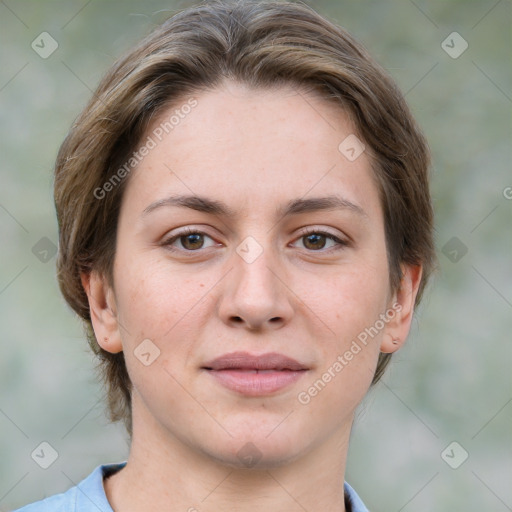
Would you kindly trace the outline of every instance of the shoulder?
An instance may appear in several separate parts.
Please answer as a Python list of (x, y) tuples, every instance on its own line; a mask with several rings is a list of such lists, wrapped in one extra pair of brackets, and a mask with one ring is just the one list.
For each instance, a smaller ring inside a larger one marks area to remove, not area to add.
[(88, 476), (75, 486), (63, 493), (54, 495), (30, 504), (18, 509), (13, 512), (113, 512), (106, 497), (103, 484), (103, 479), (107, 476), (119, 470), (125, 466), (126, 462), (121, 463), (100, 465)]
[(72, 506), (76, 499), (72, 498), (76, 491), (76, 487), (74, 487), (65, 493), (57, 494), (39, 501), (32, 503), (14, 511), (15, 512), (61, 512), (75, 510)]

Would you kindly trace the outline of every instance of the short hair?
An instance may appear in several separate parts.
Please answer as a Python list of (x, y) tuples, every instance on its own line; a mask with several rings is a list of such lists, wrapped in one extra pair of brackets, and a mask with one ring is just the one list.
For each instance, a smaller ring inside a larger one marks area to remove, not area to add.
[[(416, 301), (417, 306), (436, 261), (433, 237), (433, 214), (429, 189), (430, 154), (427, 143), (396, 84), (359, 43), (342, 28), (303, 4), (287, 2), (225, 2), (217, 0), (179, 11), (155, 29), (108, 70), (88, 103), (75, 121), (60, 148), (55, 165), (54, 195), (59, 229), (58, 282), (65, 300), (82, 319), (90, 346), (99, 359), (98, 368), (104, 381), (111, 421), (123, 420), (131, 437), (131, 387), (123, 352), (112, 354), (102, 349), (95, 339), (87, 296), (79, 275), (94, 270), (102, 274), (112, 287), (117, 226), (122, 196), (130, 176), (112, 183), (108, 193), (97, 194), (104, 184), (118, 177), (121, 166), (127, 162), (141, 141), (152, 119), (187, 95), (215, 89), (225, 78), (256, 88), (269, 88), (289, 85), (310, 90), (325, 100), (342, 107), (354, 125), (357, 135), (366, 145), (383, 212), (391, 291), (399, 290), (403, 264), (421, 265), (423, 270)], [(380, 353), (372, 385), (380, 379), (390, 359), (390, 354)]]

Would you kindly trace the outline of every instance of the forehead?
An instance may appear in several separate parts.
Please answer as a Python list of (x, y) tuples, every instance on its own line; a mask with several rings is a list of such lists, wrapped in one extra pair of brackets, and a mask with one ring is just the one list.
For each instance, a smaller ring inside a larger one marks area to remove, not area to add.
[(214, 197), (233, 206), (234, 210), (243, 213), (244, 208), (256, 207), (272, 202), (281, 204), (293, 197), (319, 196), (340, 192), (365, 209), (371, 207), (372, 200), (378, 200), (367, 150), (353, 161), (339, 147), (355, 136), (355, 128), (342, 108), (322, 99), (318, 95), (290, 86), (268, 89), (257, 89), (231, 82), (226, 82), (217, 88), (182, 98), (157, 117), (147, 131), (142, 142), (152, 141), (152, 148), (133, 172), (127, 189), (125, 201), (135, 202), (141, 212), (151, 202), (173, 193)]

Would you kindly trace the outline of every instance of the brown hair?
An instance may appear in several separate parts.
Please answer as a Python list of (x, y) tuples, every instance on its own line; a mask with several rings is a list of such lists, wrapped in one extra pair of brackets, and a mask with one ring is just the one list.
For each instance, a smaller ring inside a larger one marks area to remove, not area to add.
[[(423, 265), (423, 273), (416, 301), (417, 305), (435, 264), (433, 236), (433, 215), (429, 191), (429, 153), (427, 144), (396, 85), (387, 74), (349, 34), (305, 5), (296, 3), (243, 1), (232, 3), (215, 1), (180, 11), (163, 23), (111, 67), (88, 103), (71, 128), (59, 151), (56, 163), (54, 193), (59, 229), (58, 282), (66, 301), (83, 320), (90, 346), (99, 358), (99, 368), (104, 379), (111, 421), (123, 420), (131, 436), (131, 384), (122, 353), (112, 354), (103, 350), (96, 341), (92, 327), (87, 296), (81, 284), (80, 273), (95, 270), (103, 274), (111, 285), (118, 217), (123, 191), (129, 178), (121, 180), (99, 196), (98, 191), (119, 172), (122, 165), (129, 160), (152, 120), (179, 99), (202, 90), (213, 89), (226, 78), (260, 88), (288, 85), (309, 88), (326, 100), (342, 106), (353, 121), (358, 135), (369, 148), (384, 214), (391, 290), (398, 290), (401, 278), (401, 264)], [(381, 353), (372, 384), (378, 381), (389, 361), (390, 354)]]

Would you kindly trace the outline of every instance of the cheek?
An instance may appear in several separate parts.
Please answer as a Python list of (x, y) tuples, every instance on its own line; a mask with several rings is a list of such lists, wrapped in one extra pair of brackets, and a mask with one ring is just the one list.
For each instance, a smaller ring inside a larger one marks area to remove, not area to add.
[(364, 395), (372, 380), (380, 351), (380, 344), (383, 333), (381, 315), (385, 313), (389, 292), (389, 284), (386, 265), (376, 264), (371, 266), (361, 265), (346, 272), (341, 272), (334, 278), (327, 281), (329, 285), (323, 288), (321, 293), (314, 296), (309, 295), (309, 304), (312, 310), (319, 311), (319, 316), (329, 328), (327, 336), (316, 345), (322, 352), (322, 363), (318, 370), (321, 381), (319, 387), (325, 384), (330, 390), (325, 393), (325, 399), (330, 394), (334, 403), (342, 401), (347, 397), (354, 397), (354, 404)]
[(146, 337), (158, 343), (165, 337), (169, 339), (178, 334), (185, 337), (191, 317), (197, 327), (202, 304), (207, 297), (203, 298), (208, 288), (198, 277), (191, 274), (176, 271), (166, 261), (153, 261), (149, 258), (137, 260), (120, 258), (117, 265), (118, 274), (116, 288), (116, 295), (119, 319), (125, 328), (125, 335), (130, 344), (139, 342)]
[[(323, 296), (324, 299), (331, 298), (324, 305), (319, 316), (326, 319), (330, 330), (328, 336), (316, 340), (316, 348), (321, 354), (319, 359), (320, 363), (309, 380), (304, 383), (297, 398), (299, 404), (316, 417), (333, 418), (333, 426), (357, 407), (370, 387), (375, 371), (380, 351), (380, 343), (383, 331), (376, 332), (371, 329), (384, 311), (386, 301), (387, 281), (372, 273), (372, 278), (366, 278), (360, 273), (333, 280)], [(316, 297), (318, 306), (311, 307), (320, 307), (320, 297)]]
[[(116, 288), (118, 312), (127, 369), (135, 389), (141, 397), (152, 397), (150, 401), (157, 403), (163, 402), (170, 407), (177, 406), (183, 393), (178, 383), (184, 381), (184, 372), (187, 362), (193, 354), (198, 331), (202, 324), (201, 318), (205, 317), (203, 303), (206, 286), (202, 287), (199, 278), (172, 271), (165, 262), (143, 261), (129, 260), (120, 258), (118, 262), (118, 274)], [(143, 353), (150, 355), (144, 360)]]
[(370, 265), (360, 264), (330, 277), (325, 280), (325, 284), (316, 296), (310, 293), (306, 297), (314, 302), (319, 311), (323, 311), (323, 315), (339, 341), (346, 341), (355, 337), (362, 331), (375, 323), (381, 313), (384, 313), (389, 296), (389, 284), (386, 265)]

